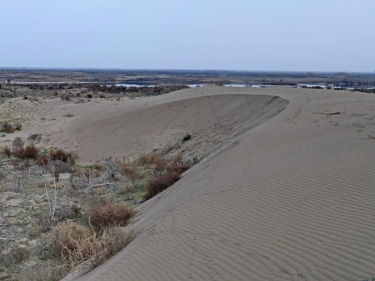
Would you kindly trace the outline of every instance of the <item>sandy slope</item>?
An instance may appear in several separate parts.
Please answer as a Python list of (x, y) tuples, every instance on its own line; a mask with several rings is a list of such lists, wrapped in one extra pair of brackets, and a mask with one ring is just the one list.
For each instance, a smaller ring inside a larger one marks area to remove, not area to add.
[[(143, 233), (123, 251), (103, 265), (79, 280), (304, 280), (361, 280), (375, 275), (375, 126), (375, 96), (357, 93), (307, 90), (303, 89), (225, 89), (217, 87), (208, 87), (169, 95), (154, 100), (154, 104), (215, 94), (276, 95), (290, 102), (287, 108), (276, 116), (237, 137), (233, 136), (233, 142), (225, 149), (219, 151), (186, 173), (183, 179), (168, 190), (144, 204), (135, 224)], [(213, 117), (211, 111), (207, 118)]]
[[(163, 139), (172, 143), (188, 132), (193, 132), (198, 140), (194, 143), (201, 154), (211, 152), (207, 158), (187, 172), (179, 182), (158, 196), (143, 204), (133, 226), (143, 231), (129, 246), (103, 265), (77, 280), (337, 280), (362, 280), (375, 275), (375, 96), (361, 93), (299, 89), (234, 89), (218, 87), (205, 87), (181, 91), (162, 96), (117, 103), (87, 104), (76, 111), (77, 116), (70, 119), (51, 135), (51, 143), (66, 138), (76, 146), (87, 159), (96, 154), (103, 156), (121, 154), (137, 153), (142, 149), (152, 149), (160, 145)], [(129, 126), (123, 119), (132, 121)], [(217, 140), (212, 141), (217, 130)], [(283, 99), (272, 99), (276, 95)]]

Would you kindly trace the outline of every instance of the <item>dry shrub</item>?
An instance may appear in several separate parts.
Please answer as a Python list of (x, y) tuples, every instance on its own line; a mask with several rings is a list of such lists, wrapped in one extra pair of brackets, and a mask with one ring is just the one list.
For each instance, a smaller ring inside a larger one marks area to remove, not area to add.
[(47, 167), (49, 165), (50, 159), (47, 155), (39, 155), (36, 160), (36, 164), (42, 167)]
[(127, 176), (130, 180), (134, 182), (136, 180), (142, 177), (141, 176), (134, 168), (133, 168), (129, 166), (124, 163), (120, 162), (119, 165), (119, 171), (121, 174), (122, 175)]
[(135, 214), (135, 210), (127, 204), (122, 203), (118, 204), (109, 199), (104, 204), (100, 204), (92, 209), (89, 213), (90, 222), (93, 228), (98, 231), (107, 227), (116, 226), (125, 226), (133, 215)]
[(77, 168), (74, 172), (74, 174), (73, 175), (80, 178), (84, 178), (88, 179), (90, 174), (89, 169), (85, 168)]
[(75, 115), (71, 113), (67, 113), (69, 114), (64, 115), (64, 117), (73, 117)]
[(34, 145), (29, 145), (31, 146), (21, 147), (17, 147), (13, 149), (13, 155), (18, 158), (23, 159), (27, 158), (30, 159), (35, 159), (37, 158), (38, 150)]
[(148, 200), (156, 195), (166, 189), (170, 186), (172, 185), (180, 179), (180, 174), (172, 171), (173, 172), (168, 172), (159, 176), (155, 178), (150, 181), (146, 188), (147, 192), (143, 197), (144, 200)]
[(48, 250), (51, 255), (55, 257), (61, 257), (66, 264), (68, 266), (72, 269), (79, 269), (84, 272), (89, 270), (104, 262), (106, 259), (119, 251), (132, 241), (136, 235), (134, 231), (130, 230), (125, 230), (119, 227), (103, 229), (99, 235), (87, 227), (83, 226), (71, 221), (66, 221), (59, 224), (48, 234), (49, 243), (48, 244)]
[(72, 152), (67, 152), (60, 148), (58, 148), (58, 149), (51, 152), (50, 155), (50, 156), (52, 160), (59, 160), (61, 161), (71, 163), (69, 164), (74, 165), (75, 161), (78, 159), (78, 155), (76, 153)]
[(11, 152), (11, 148), (10, 150), (9, 146), (5, 145), (2, 149), (2, 154), (8, 157), (9, 159), (12, 153)]
[(155, 164), (156, 165), (161, 165), (166, 162), (165, 161), (163, 157), (159, 154), (151, 152), (151, 153), (141, 155), (137, 161), (136, 160), (137, 165), (142, 166)]
[(190, 166), (188, 163), (184, 163), (183, 161), (182, 154), (178, 154), (177, 156), (172, 159), (171, 163), (167, 166), (166, 170), (171, 173), (175, 172), (176, 173), (181, 174), (190, 168)]
[(98, 171), (104, 171), (105, 169), (105, 167), (99, 163), (95, 163), (94, 165), (94, 169)]
[(35, 159), (37, 158), (38, 153), (38, 149), (33, 145), (29, 145), (28, 147), (27, 145), (24, 151), (24, 158)]
[(18, 147), (14, 149), (13, 152), (13, 156), (17, 157), (18, 158), (22, 159), (24, 158), (25, 148), (23, 147)]
[[(74, 222), (69, 220), (58, 224), (51, 232), (47, 234), (48, 246), (48, 252), (50, 256), (55, 257), (62, 257), (63, 259), (68, 257), (70, 252), (76, 250), (83, 242), (87, 240), (93, 236), (93, 231), (86, 227)], [(91, 253), (81, 253), (88, 257)]]
[(5, 122), (2, 124), (1, 131), (2, 131), (6, 133), (13, 133), (15, 130), (14, 126), (11, 124), (7, 122)]

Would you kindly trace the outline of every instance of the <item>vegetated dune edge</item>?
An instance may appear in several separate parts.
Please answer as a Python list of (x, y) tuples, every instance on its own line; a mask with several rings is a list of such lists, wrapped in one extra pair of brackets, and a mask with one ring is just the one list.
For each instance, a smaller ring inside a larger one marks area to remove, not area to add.
[(186, 173), (182, 179), (169, 189), (142, 205), (134, 227), (143, 231), (130, 245), (103, 265), (77, 280), (300, 280), (361, 280), (375, 275), (375, 226), (374, 222), (375, 176), (375, 127), (374, 97), (368, 94), (300, 89), (235, 89), (216, 87), (205, 87), (168, 95), (154, 100), (154, 104), (210, 95), (262, 95), (278, 96), (290, 102), (285, 110), (250, 130), (246, 130), (226, 141), (226, 147), (222, 147)]

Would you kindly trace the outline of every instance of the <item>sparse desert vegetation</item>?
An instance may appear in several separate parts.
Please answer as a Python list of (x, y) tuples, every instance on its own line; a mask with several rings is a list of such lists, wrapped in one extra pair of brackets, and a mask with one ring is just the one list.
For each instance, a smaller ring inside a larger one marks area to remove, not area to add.
[(172, 157), (153, 152), (144, 154), (131, 163), (109, 158), (84, 166), (78, 164), (78, 155), (74, 152), (55, 147), (45, 148), (31, 144), (25, 145), (24, 139), (16, 138), (10, 147), (6, 145), (1, 148), (0, 163), (0, 191), (1, 221), (0, 260), (1, 276), (10, 280), (52, 280), (58, 280), (71, 271), (86, 272), (101, 263), (131, 242), (137, 234), (128, 224), (136, 213), (137, 207), (140, 203), (151, 198), (177, 181), (183, 172), (190, 168), (191, 164), (184, 161), (182, 155)]

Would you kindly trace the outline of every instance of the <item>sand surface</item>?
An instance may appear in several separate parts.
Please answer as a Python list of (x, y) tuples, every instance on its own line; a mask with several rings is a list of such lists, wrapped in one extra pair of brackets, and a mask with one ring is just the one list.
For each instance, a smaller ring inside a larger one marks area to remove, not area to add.
[[(83, 159), (88, 159), (96, 155), (135, 155), (142, 150), (151, 150), (162, 144), (163, 139), (172, 143), (188, 132), (196, 136), (197, 153), (208, 155), (201, 162), (185, 173), (182, 179), (170, 188), (142, 205), (133, 226), (142, 232), (129, 246), (101, 266), (77, 280), (359, 280), (375, 276), (375, 95), (342, 91), (298, 89), (228, 88), (208, 86), (201, 88), (185, 90), (157, 97), (103, 104), (95, 108), (88, 105), (86, 113), (72, 118), (65, 124), (59, 123), (66, 139), (81, 152)], [(54, 137), (58, 141), (60, 135), (56, 132)]]

